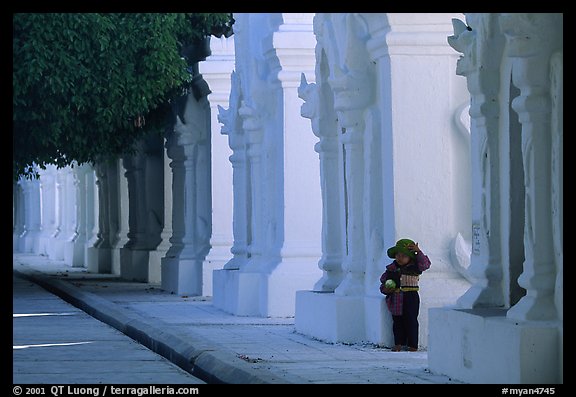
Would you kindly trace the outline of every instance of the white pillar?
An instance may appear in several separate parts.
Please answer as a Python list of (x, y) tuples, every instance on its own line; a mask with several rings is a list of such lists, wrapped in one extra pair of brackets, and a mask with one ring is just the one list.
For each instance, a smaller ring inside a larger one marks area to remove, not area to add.
[[(313, 47), (312, 14), (235, 14), (236, 71), (233, 75), (229, 110), (221, 115), (234, 153), (231, 159), (234, 169), (234, 259), (214, 275), (214, 305), (237, 315), (285, 316), (294, 315), (296, 289), (312, 288), (320, 273), (317, 264), (320, 254), (321, 207), (317, 158), (313, 150), (314, 143), (306, 121), (297, 116), (300, 103), (297, 90), (302, 72), (312, 73), (314, 59)], [(246, 243), (246, 256), (242, 253)]]
[(60, 168), (56, 170), (56, 218), (57, 232), (54, 237), (53, 246), (50, 252), (50, 259), (57, 260), (65, 260), (66, 234), (66, 229), (68, 217), (68, 196), (66, 186), (66, 168)]
[[(465, 52), (465, 56), (458, 61), (456, 73), (466, 76), (471, 99), (470, 111), (472, 131), (471, 137), (472, 179), (472, 252), (470, 266), (468, 271), (475, 282), (470, 289), (458, 299), (458, 306), (465, 308), (504, 306), (504, 301), (501, 284), (503, 275), (501, 261), (500, 215), (499, 202), (500, 191), (499, 176), (500, 167), (499, 152), (499, 105), (497, 95), (501, 84), (499, 71), (504, 42), (501, 35), (491, 35), (487, 32), (484, 43), (477, 46), (476, 39), (477, 32), (466, 30), (456, 38), (450, 38), (449, 42), (457, 51)], [(469, 17), (480, 26), (489, 26), (497, 30), (495, 15), (486, 14), (476, 21), (474, 16)], [(491, 61), (480, 65), (480, 58), (485, 48), (491, 48)]]
[(563, 208), (563, 117), (563, 51), (558, 51), (551, 56), (551, 97), (552, 115), (551, 119), (552, 137), (552, 168), (551, 172), (552, 176), (551, 180), (552, 198), (552, 217), (554, 248), (556, 270), (555, 293), (555, 301), (558, 317), (563, 322)]
[(113, 187), (113, 191), (111, 195), (111, 209), (113, 212), (117, 228), (112, 238), (111, 257), (112, 262), (110, 271), (114, 274), (121, 275), (121, 253), (122, 249), (129, 241), (128, 235), (129, 231), (129, 196), (128, 181), (126, 175), (127, 170), (124, 167), (124, 160), (118, 157), (110, 167), (110, 171), (115, 174)]
[(15, 251), (20, 252), (24, 252), (24, 238), (26, 234), (26, 200), (25, 187), (24, 185), (26, 180), (24, 178), (20, 177), (16, 183), (17, 187), (19, 208), (18, 209), (19, 227), (17, 228), (18, 232), (18, 235), (16, 239), (16, 244)]
[(24, 216), (25, 221), (24, 226), (24, 231), (20, 237), (20, 251), (22, 252), (40, 254), (41, 213), (40, 182), (38, 179), (21, 179), (21, 185), (23, 189), (25, 203)]
[(159, 235), (160, 241), (154, 250), (150, 251), (148, 282), (162, 284), (162, 258), (164, 258), (170, 248), (170, 238), (173, 234), (172, 223), (172, 206), (173, 202), (172, 191), (172, 172), (170, 166), (170, 161), (164, 143), (161, 148), (162, 152), (161, 158), (162, 164), (162, 183), (163, 187), (162, 192), (163, 196), (161, 200), (162, 204), (161, 208), (157, 209), (159, 215), (163, 221), (163, 226)]
[(96, 220), (95, 224), (97, 239), (93, 246), (87, 248), (87, 268), (90, 272), (99, 273), (111, 273), (111, 255), (110, 232), (109, 207), (108, 178), (108, 170), (106, 164), (102, 163), (98, 163), (95, 167), (95, 171), (97, 191), (95, 193), (96, 197), (95, 202), (96, 207), (95, 214)]
[[(482, 188), (473, 190), (476, 216), (481, 216), (473, 249), (472, 265), (478, 281), (459, 301), (460, 306), (430, 309), (430, 342), (428, 358), (431, 370), (471, 383), (562, 383), (563, 353), (563, 324), (558, 315), (557, 295), (563, 288), (562, 274), (557, 273), (561, 235), (558, 231), (558, 217), (562, 211), (555, 192), (562, 189), (556, 173), (561, 171), (552, 159), (552, 153), (558, 153), (562, 102), (560, 86), (562, 79), (557, 58), (562, 52), (562, 14), (466, 14), (467, 26), (461, 21), (454, 21), (455, 35), (449, 38), (452, 46), (465, 56), (458, 61), (457, 73), (467, 76), (471, 96), (472, 136), (479, 135), (480, 140), (473, 140), (472, 145), (477, 157), (473, 165), (474, 186)], [(509, 294), (512, 288), (506, 285), (506, 274), (514, 282), (512, 268), (520, 258), (504, 254), (523, 247), (522, 271), (517, 283), (527, 291), (521, 298), (502, 297), (503, 291)], [(521, 205), (514, 201), (513, 186), (519, 188), (524, 199)], [(520, 205), (524, 212), (519, 215), (515, 206)], [(502, 136), (510, 141), (502, 145)], [(511, 215), (517, 218), (512, 225)]]
[(28, 180), (21, 177), (17, 182), (19, 194), (19, 199), (20, 207), (19, 211), (20, 217), (20, 226), (19, 230), (20, 232), (17, 239), (17, 252), (25, 252), (25, 239), (27, 232), (27, 219), (28, 215), (26, 214), (28, 210), (28, 191), (27, 184)]
[(248, 245), (252, 239), (250, 213), (248, 209), (250, 205), (249, 169), (247, 160), (246, 135), (242, 128), (242, 120), (238, 113), (242, 96), (240, 82), (240, 75), (232, 71), (231, 78), (231, 87), (229, 105), (228, 109), (219, 106), (218, 120), (222, 125), (222, 134), (228, 136), (228, 143), (233, 154), (228, 158), (232, 166), (233, 206), (233, 218), (232, 222), (233, 242), (231, 249), (232, 257), (221, 270), (214, 270), (213, 275), (213, 302), (216, 307), (234, 313), (248, 311), (244, 306), (252, 303), (238, 300), (239, 288), (237, 279), (240, 269), (243, 269), (248, 261)]
[(276, 206), (278, 214), (280, 261), (269, 273), (261, 311), (265, 315), (287, 316), (295, 314), (295, 295), (297, 290), (312, 289), (322, 273), (318, 267), (318, 262), (321, 256), (322, 208), (319, 162), (315, 147), (315, 139), (308, 120), (299, 115), (302, 102), (298, 94), (302, 73), (313, 81), (315, 60), (314, 54), (315, 40), (313, 32), (313, 13), (282, 13), (282, 22), (273, 34), (272, 41), (273, 49), (266, 52), (269, 64), (278, 66), (271, 70), (271, 75), (276, 77), (280, 83), (280, 97), (281, 109), (277, 116), (279, 129), (277, 141), (282, 143), (273, 145), (280, 160), (277, 173), (283, 175), (272, 177), (277, 184), (275, 189), (283, 194), (278, 194)]
[[(525, 257), (523, 271), (518, 280), (519, 284), (526, 289), (526, 295), (508, 311), (507, 317), (516, 320), (530, 320), (543, 321), (557, 319), (558, 315), (554, 302), (554, 293), (556, 278), (553, 227), (552, 186), (552, 138), (550, 90), (551, 82), (550, 64), (551, 56), (558, 51), (562, 51), (562, 30), (563, 18), (562, 14), (533, 15), (527, 14), (504, 14), (499, 17), (508, 41), (508, 55), (515, 58), (512, 70), (513, 83), (520, 89), (521, 93), (512, 103), (513, 109), (518, 113), (522, 128), (522, 150), (524, 169), (525, 199), (525, 220), (524, 237)], [(530, 39), (536, 35), (537, 39)]]
[[(308, 291), (298, 291), (296, 303), (296, 326), (299, 331), (323, 339), (334, 341), (357, 342), (365, 339), (365, 318), (363, 305), (367, 256), (366, 249), (365, 211), (370, 211), (365, 206), (367, 196), (365, 178), (364, 142), (366, 126), (364, 114), (375, 99), (374, 82), (374, 66), (370, 61), (366, 50), (367, 28), (364, 18), (358, 14), (317, 14), (314, 20), (314, 31), (318, 42), (316, 52), (316, 80), (319, 85), (317, 94), (320, 100), (326, 102), (318, 104), (320, 112), (330, 105), (334, 110), (324, 115), (337, 114), (337, 123), (328, 119), (327, 128), (335, 127), (335, 131), (326, 133), (326, 138), (332, 136), (336, 138), (337, 162), (332, 162), (332, 166), (337, 166), (337, 173), (323, 174), (323, 185), (330, 183), (338, 187), (338, 208), (326, 206), (330, 201), (324, 201), (324, 216), (336, 216), (331, 222), (338, 221), (340, 234), (337, 239), (342, 255), (340, 266), (342, 278), (331, 294), (319, 294)], [(320, 321), (312, 314), (322, 312)], [(335, 181), (326, 181), (329, 176), (335, 177)], [(325, 210), (337, 211), (331, 214)]]
[(74, 242), (72, 266), (81, 267), (86, 267), (85, 258), (86, 230), (86, 224), (87, 220), (86, 215), (86, 208), (87, 204), (86, 197), (86, 174), (92, 171), (92, 167), (88, 164), (84, 164), (74, 167), (73, 171), (75, 176), (77, 212), (76, 233), (76, 238)]
[(24, 233), (24, 227), (25, 223), (24, 218), (24, 208), (25, 204), (23, 194), (23, 192), (20, 181), (16, 181), (18, 182), (13, 182), (13, 252), (18, 252), (20, 249), (20, 235)]
[(150, 283), (161, 284), (161, 258), (165, 256), (168, 248), (167, 242), (163, 243), (162, 235), (164, 228), (164, 216), (165, 212), (164, 203), (164, 190), (165, 162), (164, 137), (152, 136), (146, 140), (144, 149), (145, 161), (144, 187), (146, 198), (146, 241), (148, 253), (147, 252), (148, 259), (143, 264), (145, 271), (145, 280)]
[(84, 262), (87, 267), (90, 262), (89, 257), (92, 250), (98, 239), (97, 235), (98, 229), (97, 225), (98, 223), (98, 202), (95, 167), (91, 167), (89, 171), (85, 175), (85, 180), (86, 214), (85, 235), (86, 233), (84, 248)]
[(217, 38), (212, 36), (210, 41), (211, 55), (199, 64), (199, 69), (211, 92), (208, 96), (211, 113), (211, 137), (212, 217), (212, 234), (210, 240), (211, 248), (203, 264), (203, 295), (212, 296), (213, 284), (213, 271), (222, 268), (232, 258), (231, 250), (233, 239), (232, 229), (233, 225), (233, 184), (232, 167), (229, 161), (232, 152), (226, 141), (226, 136), (220, 133), (218, 118), (219, 107), (228, 106), (231, 86), (230, 81), (230, 76), (234, 67), (234, 36)]
[(40, 253), (49, 257), (52, 241), (57, 232), (56, 217), (56, 182), (55, 178), (56, 174), (56, 166), (51, 164), (46, 166), (46, 170), (39, 170), (41, 186), (42, 210), (42, 232), (40, 238)]
[(156, 136), (151, 136), (139, 141), (137, 153), (125, 157), (123, 163), (126, 170), (125, 174), (128, 190), (128, 216), (129, 230), (127, 235), (128, 240), (120, 250), (120, 274), (126, 279), (156, 283), (160, 283), (160, 259), (166, 252), (157, 252), (153, 254), (161, 240), (160, 234), (164, 225), (164, 191), (164, 169), (163, 138)]
[(148, 261), (149, 257), (147, 229), (147, 217), (148, 200), (146, 189), (146, 156), (144, 152), (144, 141), (139, 141), (136, 153), (124, 157), (123, 165), (126, 170), (125, 175), (128, 187), (128, 214), (129, 230), (127, 235), (128, 241), (120, 250), (120, 273), (122, 277), (131, 280), (143, 281), (147, 280)]
[[(313, 132), (319, 138), (319, 142), (315, 144), (315, 151), (319, 154), (322, 201), (322, 256), (318, 264), (323, 273), (321, 278), (315, 283), (313, 291), (333, 292), (342, 280), (343, 245), (341, 243), (342, 229), (341, 194), (341, 187), (337, 117), (328, 97), (332, 95), (327, 86), (327, 76), (320, 72), (321, 66), (317, 63), (317, 74), (322, 80), (315, 83), (308, 83), (303, 73), (298, 95), (306, 102), (302, 106), (301, 113), (303, 117), (310, 118)], [(322, 55), (321, 48), (317, 47), (316, 55), (318, 60)]]
[[(261, 116), (256, 109), (243, 101), (238, 111), (242, 120), (242, 125), (246, 135), (247, 160), (249, 165), (250, 175), (249, 192), (251, 199), (248, 203), (251, 215), (251, 222), (250, 229), (252, 233), (252, 237), (248, 246), (248, 251), (249, 259), (242, 271), (258, 273), (264, 264), (265, 236), (265, 205), (269, 198), (264, 195), (264, 188), (263, 153), (263, 137), (264, 133), (261, 121)], [(257, 290), (253, 291), (257, 294)]]
[[(218, 119), (222, 126), (222, 134), (228, 136), (228, 143), (232, 152), (229, 159), (232, 166), (233, 174), (232, 184), (233, 188), (233, 244), (231, 248), (232, 258), (225, 264), (224, 269), (229, 270), (237, 270), (243, 267), (248, 259), (247, 249), (249, 240), (249, 227), (250, 221), (247, 210), (248, 204), (248, 173), (246, 149), (245, 136), (241, 127), (241, 119), (237, 112), (241, 95), (239, 78), (235, 71), (231, 76), (231, 83), (230, 106), (227, 110), (219, 106), (219, 115)], [(213, 297), (218, 300), (218, 295)]]
[[(172, 227), (173, 233), (170, 239), (171, 246), (162, 260), (161, 279), (163, 289), (182, 295), (202, 295), (202, 264), (209, 249), (209, 244), (211, 221), (210, 212), (210, 202), (209, 171), (210, 158), (209, 123), (209, 107), (206, 97), (202, 95), (198, 101), (192, 92), (187, 96), (183, 120), (179, 115), (173, 132), (168, 136), (166, 144), (168, 155), (172, 160), (170, 164), (173, 176), (172, 187)], [(196, 83), (201, 91), (202, 81), (200, 76)]]
[(64, 261), (69, 265), (73, 267), (83, 267), (83, 251), (78, 241), (79, 235), (80, 200), (79, 191), (79, 181), (75, 169), (78, 165), (74, 164), (75, 165), (66, 167), (65, 172), (64, 188), (66, 192), (66, 208), (62, 209), (66, 212), (64, 231), (65, 240), (64, 247)]
[[(225, 130), (228, 134), (231, 148), (234, 152), (230, 159), (233, 163), (234, 203), (234, 244), (232, 251), (235, 257), (220, 270), (214, 271), (213, 298), (214, 306), (238, 315), (258, 315), (260, 309), (259, 302), (262, 269), (266, 266), (265, 253), (265, 231), (263, 222), (274, 222), (264, 214), (271, 198), (263, 186), (266, 173), (274, 171), (264, 169), (262, 160), (265, 123), (269, 115), (262, 112), (263, 95), (266, 95), (265, 104), (270, 114), (278, 112), (276, 92), (270, 91), (267, 76), (266, 62), (263, 58), (263, 45), (270, 45), (269, 14), (235, 14), (234, 37), (236, 69), (232, 77), (232, 84), (230, 96), (230, 108), (222, 117), (226, 123)], [(252, 35), (260, 37), (257, 44)], [(244, 185), (237, 185), (240, 181)]]

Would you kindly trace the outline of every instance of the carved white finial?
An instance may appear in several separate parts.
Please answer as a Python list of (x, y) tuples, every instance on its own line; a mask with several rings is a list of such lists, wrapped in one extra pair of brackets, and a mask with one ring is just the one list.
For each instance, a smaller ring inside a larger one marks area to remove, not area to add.
[(221, 130), (221, 134), (226, 135), (230, 132), (230, 130), (231, 114), (230, 109), (226, 109), (221, 106), (222, 105), (217, 105), (218, 111), (217, 119), (220, 124), (222, 124)]
[(457, 63), (456, 74), (461, 75), (465, 75), (472, 71), (476, 62), (475, 61), (475, 53), (474, 49), (476, 33), (472, 31), (472, 29), (462, 21), (458, 19), (452, 19), (453, 28), (455, 34), (451, 36), (447, 37), (448, 44), (454, 49), (462, 54)]
[(307, 93), (307, 89), (308, 85), (306, 77), (304, 73), (301, 73), (301, 82), (299, 87), (298, 88), (298, 97), (306, 101), (308, 96)]
[(298, 97), (304, 100), (304, 102), (301, 107), (301, 116), (306, 118), (313, 119), (316, 115), (317, 100), (316, 83), (308, 83), (304, 73), (301, 73), (301, 83), (298, 89)]
[(459, 43), (460, 35), (467, 30), (467, 25), (462, 21), (453, 17), (452, 22), (454, 33), (454, 35), (447, 38), (449, 45), (457, 51), (463, 53), (465, 48), (460, 41)]
[(298, 89), (298, 96), (305, 101), (301, 106), (300, 115), (311, 120), (311, 125), (313, 133), (317, 136), (319, 136), (320, 130), (318, 111), (319, 104), (318, 87), (315, 83), (308, 83), (304, 73), (301, 73), (301, 83)]

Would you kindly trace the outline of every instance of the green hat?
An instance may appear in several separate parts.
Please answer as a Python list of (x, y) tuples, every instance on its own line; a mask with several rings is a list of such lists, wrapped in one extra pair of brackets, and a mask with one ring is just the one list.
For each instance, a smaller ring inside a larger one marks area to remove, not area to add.
[(413, 240), (407, 239), (401, 239), (396, 242), (396, 245), (388, 249), (387, 252), (388, 257), (393, 258), (395, 258), (396, 254), (399, 252), (403, 253), (413, 259), (415, 258), (415, 253), (406, 247), (410, 244), (415, 244)]

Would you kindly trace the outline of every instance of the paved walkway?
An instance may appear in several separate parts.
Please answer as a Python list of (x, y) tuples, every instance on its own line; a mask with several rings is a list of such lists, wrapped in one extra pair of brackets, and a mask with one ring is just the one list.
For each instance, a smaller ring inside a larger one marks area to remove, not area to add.
[(206, 383), (197, 378), (108, 325), (99, 321), (35, 284), (15, 275), (13, 281), (13, 384), (148, 384), (157, 383), (180, 384), (201, 384)]
[[(270, 383), (323, 384), (397, 384), (451, 384), (460, 383), (445, 376), (431, 373), (427, 367), (427, 352), (395, 352), (371, 344), (361, 345), (334, 344), (322, 342), (296, 332), (293, 318), (270, 318), (233, 316), (214, 307), (209, 297), (182, 297), (162, 291), (158, 285), (124, 281), (113, 275), (91, 274), (82, 268), (72, 268), (60, 262), (48, 261), (45, 257), (23, 254), (14, 254), (13, 267), (15, 273), (42, 286), (96, 318), (114, 327), (207, 383), (251, 384)], [(94, 340), (93, 333), (86, 328), (69, 324), (78, 341)], [(144, 360), (139, 365), (143, 372), (149, 372), (147, 365), (155, 363)], [(113, 383), (125, 378), (120, 375), (109, 378), (108, 382)], [(15, 338), (20, 331), (14, 318)], [(65, 310), (51, 310), (64, 313), (74, 311), (69, 307)], [(17, 364), (19, 351), (15, 350), (13, 359)], [(165, 380), (154, 378), (153, 383), (161, 383)], [(20, 298), (15, 296), (15, 311)], [(17, 338), (15, 344), (22, 344)], [(85, 357), (94, 357), (87, 353)]]

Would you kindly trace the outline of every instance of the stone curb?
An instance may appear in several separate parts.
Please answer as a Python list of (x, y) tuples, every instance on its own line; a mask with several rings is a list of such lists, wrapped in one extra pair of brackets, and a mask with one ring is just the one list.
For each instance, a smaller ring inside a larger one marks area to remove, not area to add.
[(280, 378), (267, 370), (253, 368), (246, 362), (229, 351), (222, 351), (220, 346), (212, 345), (201, 339), (188, 336), (183, 337), (162, 328), (139, 315), (121, 307), (112, 302), (87, 291), (83, 291), (69, 282), (54, 278), (47, 277), (42, 273), (28, 267), (22, 263), (18, 263), (23, 270), (13, 269), (14, 273), (20, 277), (35, 283), (51, 292), (95, 318), (115, 328), (177, 365), (191, 374), (210, 384), (278, 384), (307, 383), (300, 379), (292, 379)]

